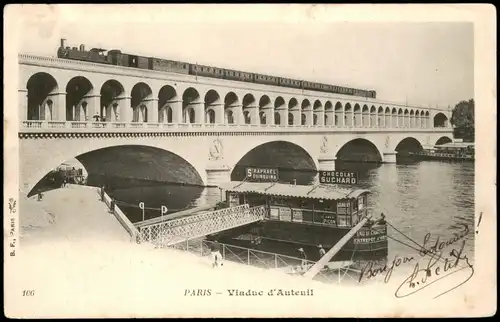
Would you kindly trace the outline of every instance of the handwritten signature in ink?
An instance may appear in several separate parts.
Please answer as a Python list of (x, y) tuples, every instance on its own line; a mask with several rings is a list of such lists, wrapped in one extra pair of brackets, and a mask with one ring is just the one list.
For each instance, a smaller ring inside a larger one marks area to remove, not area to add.
[(359, 277), (359, 283), (364, 279), (362, 278), (370, 279), (382, 274), (385, 273), (384, 282), (387, 283), (389, 282), (393, 272), (394, 272), (395, 268), (399, 267), (401, 264), (405, 264), (410, 262), (414, 262), (416, 259), (413, 257), (399, 257), (397, 254), (389, 265), (385, 264), (384, 266), (380, 267), (374, 267), (373, 262), (368, 262), (368, 264), (362, 268)]
[(466, 278), (458, 284), (453, 286), (447, 290), (438, 294), (438, 295), (433, 298), (437, 298), (459, 287), (467, 282), (474, 275), (474, 268), (464, 251), (466, 240), (463, 240), (461, 245), (460, 250), (452, 249), (450, 253), (450, 257), (443, 257), (441, 252), (433, 252), (429, 254), (430, 258), (425, 268), (420, 268), (419, 263), (416, 263), (412, 272), (402, 283), (395, 292), (395, 296), (398, 298), (403, 298), (419, 292), (435, 283), (460, 271), (465, 270), (469, 272)]
[(422, 257), (431, 253), (436, 253), (443, 250), (447, 247), (451, 246), (451, 245), (456, 243), (465, 238), (470, 232), (469, 228), (467, 224), (462, 223), (463, 229), (460, 233), (455, 233), (453, 237), (445, 241), (441, 241), (439, 235), (432, 246), (428, 246), (432, 238), (431, 233), (427, 233), (424, 238), (422, 247), (419, 252)]

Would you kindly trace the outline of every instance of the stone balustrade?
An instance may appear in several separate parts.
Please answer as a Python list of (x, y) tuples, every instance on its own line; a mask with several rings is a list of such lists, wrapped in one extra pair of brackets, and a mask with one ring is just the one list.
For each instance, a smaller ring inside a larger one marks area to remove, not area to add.
[(404, 131), (415, 132), (449, 132), (450, 128), (445, 127), (429, 128), (393, 127), (389, 128), (379, 126), (365, 126), (361, 127), (326, 125), (303, 125), (245, 124), (181, 123), (150, 123), (128, 122), (62, 121), (52, 121), (26, 120), (21, 122), (19, 132), (124, 132), (135, 132), (139, 131), (154, 132), (183, 131), (195, 132), (198, 131), (219, 131), (267, 132), (308, 132), (312, 133), (323, 132), (398, 132)]

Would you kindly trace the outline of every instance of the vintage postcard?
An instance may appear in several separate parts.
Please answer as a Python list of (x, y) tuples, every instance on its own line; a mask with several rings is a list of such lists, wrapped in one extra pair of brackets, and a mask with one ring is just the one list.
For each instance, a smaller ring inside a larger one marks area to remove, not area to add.
[(10, 318), (327, 317), (478, 317), (496, 314), (496, 9), (489, 5), (263, 5), (134, 5), (10, 5), (4, 9), (4, 313)]

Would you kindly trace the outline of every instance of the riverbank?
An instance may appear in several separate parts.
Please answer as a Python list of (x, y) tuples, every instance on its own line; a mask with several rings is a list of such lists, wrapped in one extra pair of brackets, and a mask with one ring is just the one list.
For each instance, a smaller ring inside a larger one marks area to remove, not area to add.
[(99, 196), (97, 188), (75, 185), (68, 185), (67, 187), (45, 192), (41, 201), (37, 201), (36, 195), (28, 199), (21, 198), (20, 214), (21, 246), (43, 243), (59, 242), (75, 242), (79, 241), (96, 243), (112, 241), (121, 241), (128, 242), (131, 238), (108, 210), (105, 204), (99, 200)]
[[(453, 314), (471, 315), (471, 307), (478, 305), (465, 291), (474, 284), (469, 283), (460, 291), (436, 300), (423, 292), (397, 300), (393, 294), (404, 279), (395, 269), (392, 280), (386, 284), (376, 281), (362, 286), (332, 285), (226, 261), (221, 269), (212, 269), (209, 258), (170, 249), (155, 249), (150, 246), (131, 243), (127, 233), (99, 200), (95, 189), (76, 187), (56, 190), (46, 193), (43, 201), (34, 203), (54, 216), (54, 220), (29, 231), (22, 230), (23, 235), (18, 255), (6, 262), (6, 314), (11, 317), (213, 317), (249, 316), (257, 317), (313, 317), (346, 316), (368, 317), (373, 316), (434, 316), (449, 315), (449, 310), (445, 310), (445, 303), (453, 303)], [(23, 227), (29, 222), (24, 218), (38, 219), (36, 214), (27, 214), (28, 208), (21, 207), (21, 223)], [(230, 296), (230, 290), (253, 291), (255, 295)], [(298, 291), (299, 295), (277, 295), (280, 289), (284, 291)], [(35, 296), (22, 296), (23, 290), (34, 290)], [(453, 277), (448, 280), (450, 287), (458, 284)]]

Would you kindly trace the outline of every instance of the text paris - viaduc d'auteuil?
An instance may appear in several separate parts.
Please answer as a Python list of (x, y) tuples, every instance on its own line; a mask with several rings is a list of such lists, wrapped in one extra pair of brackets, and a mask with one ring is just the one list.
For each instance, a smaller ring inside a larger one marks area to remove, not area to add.
[(313, 289), (302, 290), (284, 289), (271, 289), (267, 292), (260, 290), (261, 291), (251, 290), (228, 289), (228, 295), (231, 296), (266, 296), (264, 295), (271, 296), (314, 296)]

